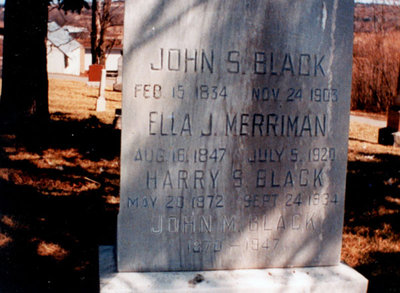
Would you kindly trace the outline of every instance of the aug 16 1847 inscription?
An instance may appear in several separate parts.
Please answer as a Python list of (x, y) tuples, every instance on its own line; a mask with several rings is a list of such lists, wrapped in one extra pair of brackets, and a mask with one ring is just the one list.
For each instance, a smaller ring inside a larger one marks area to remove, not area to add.
[(353, 1), (319, 0), (250, 1), (242, 0), (221, 1), (191, 0), (164, 1), (160, 0), (139, 0), (126, 2), (125, 28), (121, 190), (117, 251), (119, 271), (170, 271), (332, 265), (339, 263), (343, 219), (351, 70)]

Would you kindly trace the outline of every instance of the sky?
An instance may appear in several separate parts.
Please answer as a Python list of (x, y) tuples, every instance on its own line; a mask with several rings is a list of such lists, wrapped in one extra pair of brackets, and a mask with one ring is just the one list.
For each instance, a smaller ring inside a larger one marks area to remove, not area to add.
[(397, 0), (357, 0), (354, 2), (359, 3), (368, 3), (366, 4), (373, 3), (384, 3), (389, 4), (394, 3), (399, 1)]
[[(375, 0), (355, 0), (356, 3), (374, 3), (372, 2), (379, 3), (389, 2), (393, 2), (395, 1)], [(5, 0), (0, 0), (0, 5), (3, 5), (5, 2)]]

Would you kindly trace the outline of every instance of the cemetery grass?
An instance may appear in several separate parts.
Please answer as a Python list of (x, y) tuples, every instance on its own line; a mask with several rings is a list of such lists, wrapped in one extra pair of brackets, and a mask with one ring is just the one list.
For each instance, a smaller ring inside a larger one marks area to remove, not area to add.
[[(51, 120), (48, 127), (21, 137), (5, 133), (0, 134), (0, 292), (98, 292), (98, 245), (116, 243), (116, 222), (119, 200), (119, 165), (120, 132), (112, 127), (115, 108), (120, 107), (121, 95), (107, 88), (106, 97), (108, 110), (103, 113), (95, 113), (97, 89), (87, 87), (85, 83), (62, 80), (50, 80), (49, 97)], [(378, 128), (352, 122), (350, 132), (346, 206), (343, 238), (342, 261), (355, 268), (370, 280), (370, 292), (398, 292), (400, 285), (400, 202), (400, 149), (376, 144)]]

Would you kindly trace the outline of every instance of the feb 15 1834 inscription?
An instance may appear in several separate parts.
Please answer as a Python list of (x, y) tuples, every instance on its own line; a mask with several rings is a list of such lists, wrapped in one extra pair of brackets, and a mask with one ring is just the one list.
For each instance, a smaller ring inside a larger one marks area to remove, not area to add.
[(119, 271), (170, 271), (332, 265), (339, 263), (343, 219), (348, 130), (352, 48), (353, 0), (305, 1), (292, 0), (276, 1), (269, 0), (257, 1), (233, 0), (227, 1), (189, 0), (166, 1), (159, 0), (126, 1), (124, 52), (121, 193), (117, 250)]

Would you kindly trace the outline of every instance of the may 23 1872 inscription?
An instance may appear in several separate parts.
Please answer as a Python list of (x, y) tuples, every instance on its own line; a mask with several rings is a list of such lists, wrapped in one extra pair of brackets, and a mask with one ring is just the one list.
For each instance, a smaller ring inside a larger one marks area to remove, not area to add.
[(343, 219), (345, 175), (346, 169), (351, 69), (353, 3), (349, 0), (274, 1), (270, 0), (255, 1), (237, 0), (223, 1), (189, 0), (166, 1), (160, 0), (139, 0), (126, 2), (124, 51), (121, 192), (120, 212), (118, 219), (118, 271), (170, 271), (332, 265), (339, 263)]

